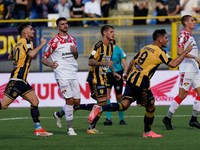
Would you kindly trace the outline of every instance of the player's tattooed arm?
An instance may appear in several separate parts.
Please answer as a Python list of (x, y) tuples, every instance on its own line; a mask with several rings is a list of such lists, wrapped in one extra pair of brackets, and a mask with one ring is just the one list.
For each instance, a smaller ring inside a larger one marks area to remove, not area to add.
[(89, 60), (89, 61), (88, 65), (91, 66), (109, 66), (108, 62), (100, 62), (94, 59), (93, 59)]

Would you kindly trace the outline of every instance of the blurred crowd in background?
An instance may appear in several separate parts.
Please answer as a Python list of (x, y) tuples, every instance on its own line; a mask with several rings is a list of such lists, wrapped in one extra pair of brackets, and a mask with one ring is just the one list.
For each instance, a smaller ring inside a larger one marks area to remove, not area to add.
[[(27, 18), (32, 19), (48, 19), (48, 16), (52, 14), (57, 14), (58, 17), (75, 18), (92, 18), (109, 17), (109, 12), (113, 9), (117, 9), (118, 0), (0, 0), (0, 20), (23, 19)], [(200, 12), (199, 0), (131, 0), (133, 3), (133, 17), (148, 16), (149, 14), (149, 8), (153, 9), (152, 16), (178, 16), (176, 15), (182, 16), (186, 14), (190, 14), (190, 15), (194, 16), (198, 16)], [(107, 24), (107, 21), (99, 21), (97, 20), (93, 21), (89, 21), (86, 20), (82, 21), (70, 21), (68, 26), (82, 26), (86, 27), (91, 26), (97, 26), (101, 24)], [(148, 24), (168, 24), (179, 19), (167, 19), (152, 19)], [(0, 23), (0, 28), (6, 28), (17, 27), (19, 23)], [(32, 22), (32, 27), (47, 27), (47, 22)], [(133, 25), (140, 25), (147, 24), (146, 19), (141, 20), (133, 20)], [(197, 17), (196, 20), (200, 20), (200, 18)]]

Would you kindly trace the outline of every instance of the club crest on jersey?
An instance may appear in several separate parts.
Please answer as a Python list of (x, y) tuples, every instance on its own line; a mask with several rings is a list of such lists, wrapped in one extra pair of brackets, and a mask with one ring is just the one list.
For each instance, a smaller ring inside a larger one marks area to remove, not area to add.
[(67, 90), (63, 90), (62, 93), (65, 93), (66, 91)]

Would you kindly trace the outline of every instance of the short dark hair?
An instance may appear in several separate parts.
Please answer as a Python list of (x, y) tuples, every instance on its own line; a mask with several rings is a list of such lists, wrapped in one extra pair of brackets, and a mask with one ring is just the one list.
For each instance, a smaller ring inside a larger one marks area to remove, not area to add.
[(162, 4), (164, 4), (163, 0), (156, 0), (156, 3), (159, 2)]
[(187, 19), (193, 16), (189, 15), (185, 15), (181, 18), (181, 22), (183, 26), (185, 26), (185, 22), (189, 20)]
[(57, 19), (56, 22), (57, 27), (59, 23), (59, 22), (63, 20), (68, 20), (64, 17), (61, 17)]
[(103, 32), (108, 30), (110, 28), (114, 29), (114, 27), (110, 25), (104, 25), (101, 29), (101, 34), (103, 37)]
[(158, 29), (154, 31), (153, 35), (153, 39), (154, 41), (160, 37), (161, 36), (163, 36), (168, 33), (166, 31), (165, 29)]
[(30, 22), (24, 22), (20, 23), (20, 25), (18, 27), (18, 32), (21, 36), (21, 32), (26, 28), (27, 28), (27, 26), (31, 25)]

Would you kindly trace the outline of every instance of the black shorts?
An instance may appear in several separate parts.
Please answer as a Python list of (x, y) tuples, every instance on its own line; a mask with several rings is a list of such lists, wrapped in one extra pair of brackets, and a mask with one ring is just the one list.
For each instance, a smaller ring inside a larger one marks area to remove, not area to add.
[(112, 86), (114, 86), (115, 91), (117, 94), (121, 94), (122, 92), (123, 86), (123, 82), (122, 78), (123, 74), (123, 70), (118, 72), (117, 72), (121, 77), (121, 78), (118, 82), (115, 77), (114, 77), (112, 72), (108, 72), (107, 75), (107, 88), (112, 89)]
[(26, 94), (31, 91), (33, 91), (33, 89), (27, 82), (27, 84), (22, 81), (20, 81), (10, 80), (5, 89), (4, 94), (5, 95), (11, 99), (14, 100), (20, 95), (22, 97)]
[(127, 81), (124, 93), (122, 97), (122, 101), (124, 99), (129, 99), (131, 103), (132, 102), (136, 101), (138, 106), (145, 106), (145, 107), (149, 105), (153, 105), (155, 101), (154, 98), (153, 94), (152, 94), (151, 90), (148, 90), (148, 88), (142, 88), (138, 87), (133, 84), (132, 85), (129, 81), (128, 83)]
[(105, 83), (104, 85), (100, 84), (93, 84), (89, 82), (89, 84), (91, 91), (91, 97), (96, 100), (98, 99), (96, 98), (102, 97), (106, 97), (107, 95), (107, 89)]

